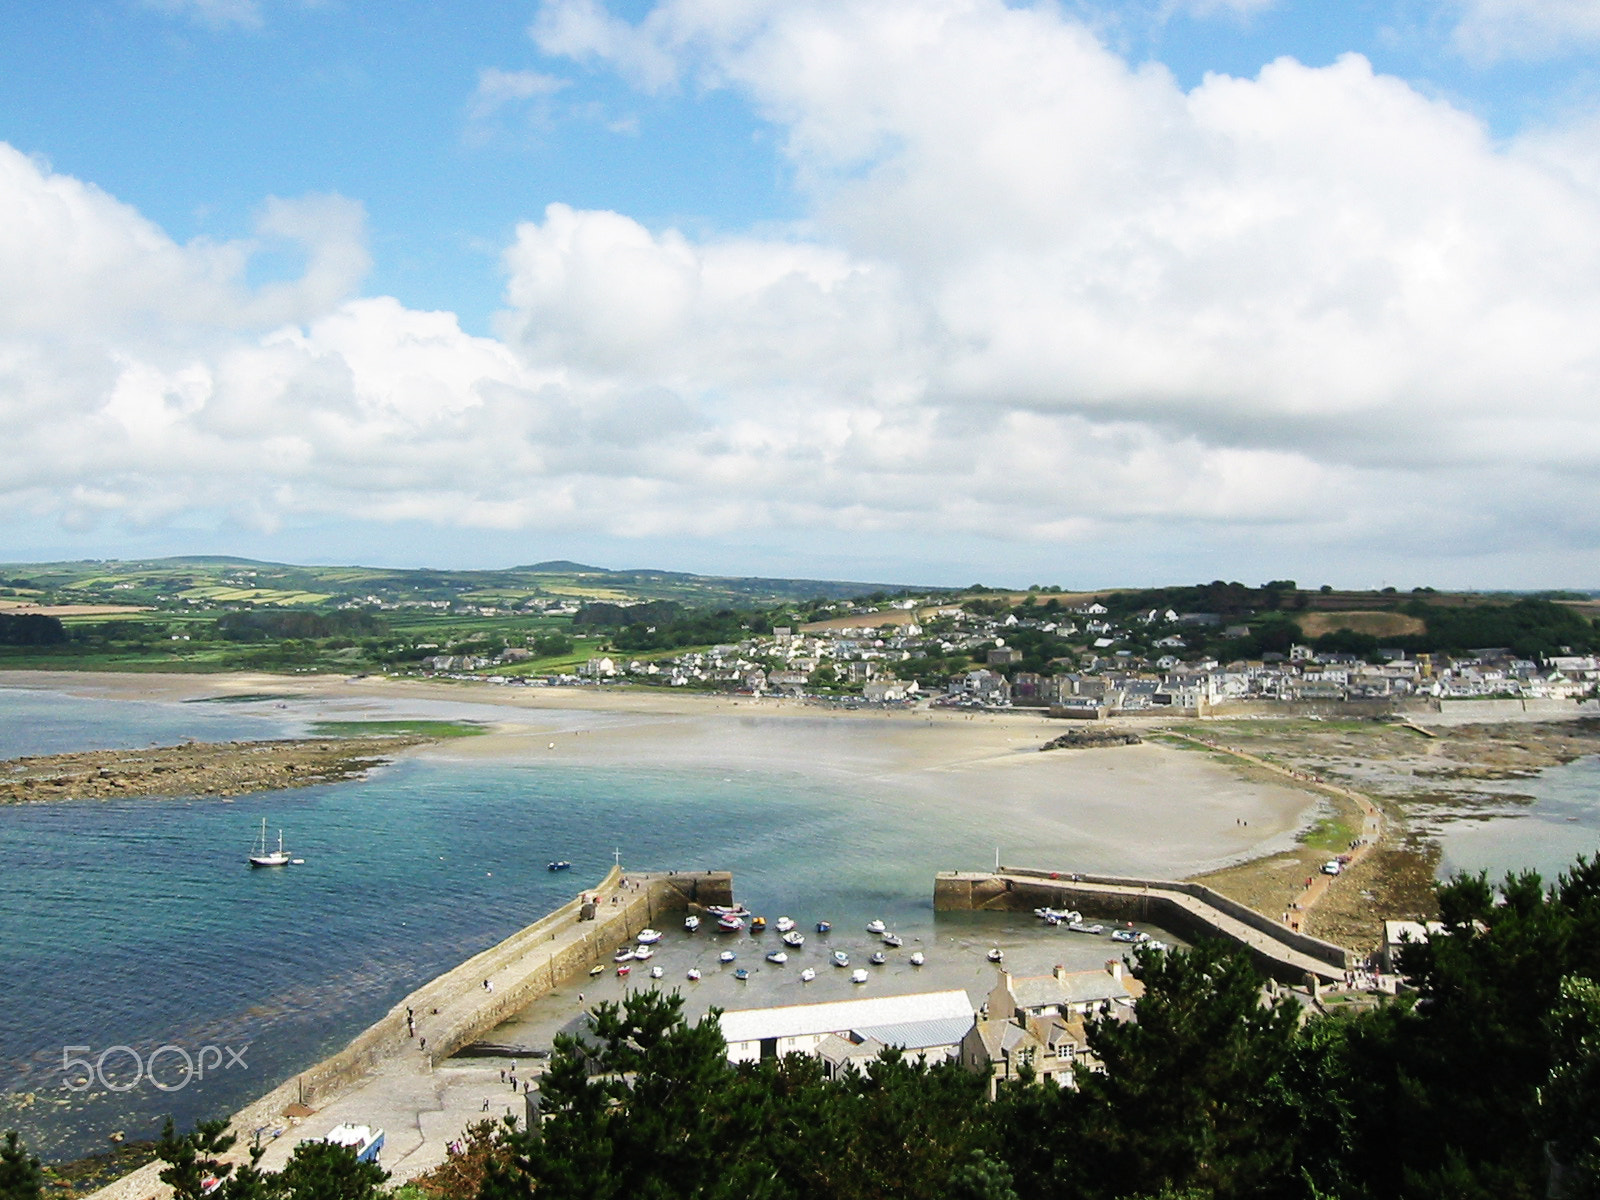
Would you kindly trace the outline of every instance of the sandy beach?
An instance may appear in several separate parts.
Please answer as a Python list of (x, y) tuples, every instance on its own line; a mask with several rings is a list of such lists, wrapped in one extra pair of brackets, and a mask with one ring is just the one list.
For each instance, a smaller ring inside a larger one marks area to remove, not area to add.
[(414, 752), (441, 759), (496, 759), (615, 766), (672, 766), (802, 774), (856, 793), (972, 824), (1018, 865), (1071, 866), (1031, 863), (1008, 829), (1033, 837), (1059, 830), (1118, 867), (1177, 877), (1288, 849), (1322, 804), (1318, 797), (1291, 785), (1237, 770), (1208, 756), (1151, 744), (1039, 752), (1064, 726), (1036, 711), (973, 714), (950, 710), (862, 711), (785, 700), (622, 688), (532, 687), (373, 677), (12, 672), (0, 676), (0, 687), (27, 687), (109, 699), (174, 702), (235, 697), (273, 697), (273, 703), (323, 719), (441, 717), (478, 720), (490, 730), (485, 736), (430, 745)]

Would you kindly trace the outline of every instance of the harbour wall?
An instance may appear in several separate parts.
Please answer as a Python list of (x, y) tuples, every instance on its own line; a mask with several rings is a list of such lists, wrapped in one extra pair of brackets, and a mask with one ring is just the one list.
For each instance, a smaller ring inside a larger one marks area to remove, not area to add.
[[(614, 949), (661, 916), (708, 904), (732, 904), (731, 872), (659, 872), (627, 875), (614, 867), (600, 883), (514, 934), (416, 989), (338, 1052), (299, 1073), (233, 1115), (230, 1128), (239, 1138), (233, 1157), (241, 1157), (255, 1130), (285, 1127), (294, 1105), (313, 1110), (386, 1070), (425, 1071), (483, 1035), (563, 982), (611, 959)], [(171, 1192), (157, 1177), (163, 1165), (157, 1161), (91, 1194), (91, 1200), (158, 1200)], [(408, 1014), (414, 1022), (415, 1036), (408, 1030)]]
[(1265, 974), (1282, 982), (1301, 985), (1310, 973), (1322, 979), (1340, 979), (1349, 965), (1349, 954), (1344, 948), (1289, 928), (1269, 917), (1197, 883), (1005, 867), (997, 872), (940, 872), (935, 879), (934, 906), (936, 911), (1026, 911), (1045, 906), (1077, 910), (1087, 918), (1148, 922), (1189, 939), (1222, 938), (1242, 947)]

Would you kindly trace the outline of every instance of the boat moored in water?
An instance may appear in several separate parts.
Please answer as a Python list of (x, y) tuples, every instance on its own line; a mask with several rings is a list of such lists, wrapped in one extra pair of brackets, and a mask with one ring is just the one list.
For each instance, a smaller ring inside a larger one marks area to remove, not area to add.
[(741, 967), (734, 972), (734, 977), (740, 981), (747, 981), (749, 977), (749, 971)]
[(800, 974), (800, 978), (802, 982), (809, 983), (816, 977), (816, 973), (813, 968), (807, 967)]
[(684, 923), (685, 930), (689, 932), (693, 932), (697, 931), (700, 925), (700, 918), (695, 915), (690, 915), (685, 918)]
[(655, 965), (651, 967), (649, 974), (652, 979), (659, 979), (663, 977), (664, 973), (664, 969), (659, 965)]
[(724, 932), (738, 932), (744, 928), (744, 920), (740, 917), (729, 913), (718, 917), (717, 924), (718, 930)]
[(616, 968), (616, 974), (620, 977), (626, 977), (631, 972), (631, 966), (625, 963)]
[(736, 953), (731, 950), (723, 950), (719, 955), (719, 961), (723, 963), (730, 963), (736, 960)]
[(897, 934), (885, 931), (882, 936), (882, 942), (886, 945), (892, 948), (897, 948), (903, 945), (903, 939)]
[(660, 941), (662, 937), (662, 933), (651, 928), (647, 928), (640, 931), (636, 936), (636, 941), (642, 945), (651, 945)]
[(805, 943), (805, 936), (798, 931), (793, 929), (783, 934), (782, 939), (784, 943), (792, 948), (800, 948)]
[(816, 932), (825, 934), (831, 930), (831, 922), (824, 920), (819, 920), (815, 926)]
[(831, 959), (834, 965), (843, 968), (850, 966), (850, 961), (848, 955), (842, 950), (837, 950), (832, 953)]
[(992, 962), (1003, 962), (1004, 952), (997, 947), (993, 947), (987, 953), (987, 958)]
[(795, 923), (793, 919), (787, 916), (781, 916), (777, 918), (774, 926), (777, 931), (781, 933), (787, 933), (795, 928)]
[(613, 959), (614, 963), (621, 963), (634, 960), (637, 956), (637, 952), (632, 946), (624, 946), (616, 952)]
[(866, 928), (867, 932), (880, 935), (886, 931), (886, 924), (880, 919), (874, 919), (867, 924)]
[(647, 945), (641, 945), (635, 952), (635, 957), (641, 961), (650, 959), (655, 953), (652, 947)]
[(768, 962), (780, 965), (785, 964), (788, 960), (787, 954), (781, 950), (772, 950), (767, 953), (765, 957)]
[(885, 954), (881, 951), (874, 951), (868, 960), (874, 965), (883, 965), (887, 960)]
[(749, 928), (751, 933), (757, 933), (762, 932), (766, 929), (767, 922), (765, 916), (752, 916), (749, 920)]
[(257, 840), (248, 856), (248, 861), (252, 867), (273, 867), (287, 865), (291, 862), (291, 856), (284, 848), (282, 830), (279, 831), (276, 851), (271, 849), (267, 842), (267, 821), (263, 816), (261, 823), (261, 830)]
[(566, 870), (572, 868), (572, 862), (565, 860), (550, 861), (547, 866), (547, 870), (554, 872)]
[(912, 966), (922, 966), (925, 962), (925, 958), (922, 951), (918, 950), (913, 952), (910, 956), (909, 961)]
[(691, 981), (697, 981), (701, 979), (701, 973), (698, 968), (690, 967), (686, 973), (686, 978)]
[(856, 984), (865, 984), (868, 980), (869, 976), (867, 970), (859, 968), (852, 972), (850, 979), (851, 983)]

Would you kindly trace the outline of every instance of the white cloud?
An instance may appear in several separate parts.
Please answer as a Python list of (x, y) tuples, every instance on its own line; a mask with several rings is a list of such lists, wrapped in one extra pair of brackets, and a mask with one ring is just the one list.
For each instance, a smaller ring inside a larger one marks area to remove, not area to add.
[(1600, 41), (1600, 0), (1444, 0), (1446, 11), (1458, 15), (1452, 38), (1455, 48), (1473, 62), (1490, 63), (1504, 59), (1537, 59), (1582, 53)]
[[(450, 314), (411, 312), (390, 298), (349, 298), (366, 262), (358, 209), (337, 198), (271, 202), (254, 241), (180, 245), (109, 196), (0, 148), (0, 411), (19, 448), (0, 465), (0, 494), (18, 509), (69, 523), (153, 522), (224, 510), (262, 526), (332, 517), (635, 537), (806, 538), (825, 545), (924, 544), (1101, 545), (1134, 557), (1159, 544), (1343, 547), (1352, 556), (1392, 553), (1426, 531), (1430, 554), (1475, 553), (1535, 527), (1551, 555), (1593, 553), (1600, 531), (1570, 500), (1600, 461), (1593, 402), (1600, 381), (1600, 196), (1577, 130), (1501, 147), (1469, 116), (1349, 57), (1321, 69), (1279, 60), (1252, 79), (1213, 77), (1187, 93), (1160, 67), (1132, 68), (1054, 8), (1010, 8), (994, 0), (667, 1), (633, 26), (582, 0), (546, 6), (533, 27), (541, 45), (661, 89), (683, 82), (738, 91), (775, 126), (811, 213), (794, 231), (700, 238), (558, 203), (521, 225), (504, 255), (507, 300), (493, 339), (467, 336)], [(242, 285), (250, 255), (270, 237), (295, 238), (309, 264), (299, 279), (256, 290)], [(536, 98), (548, 77), (499, 72), (480, 88), (485, 97)]]
[(198, 23), (214, 29), (238, 28), (255, 29), (262, 27), (263, 19), (257, 0), (144, 0), (148, 7), (170, 14), (187, 16)]
[(548, 98), (567, 86), (566, 80), (532, 71), (508, 71), (492, 67), (480, 69), (477, 85), (469, 107), (469, 117), (476, 121), (487, 120), (506, 106), (532, 100)]

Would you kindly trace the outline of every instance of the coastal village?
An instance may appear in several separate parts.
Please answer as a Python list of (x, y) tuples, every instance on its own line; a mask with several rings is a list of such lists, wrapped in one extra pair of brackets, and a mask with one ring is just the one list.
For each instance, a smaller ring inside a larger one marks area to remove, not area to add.
[[(1103, 604), (1092, 601), (1053, 615), (986, 617), (954, 605), (902, 600), (891, 608), (858, 610), (838, 618), (668, 657), (595, 655), (573, 673), (542, 676), (495, 673), (494, 668), (526, 661), (531, 653), (513, 646), (494, 657), (440, 654), (422, 659), (423, 673), (509, 684), (577, 685), (632, 682), (800, 698), (838, 694), (819, 683), (851, 685), (851, 700), (869, 704), (931, 703), (982, 708), (1034, 707), (1052, 710), (1052, 715), (1090, 719), (1155, 711), (1202, 716), (1248, 711), (1249, 706), (1341, 705), (1350, 709), (1442, 712), (1459, 701), (1498, 701), (1505, 712), (1555, 711), (1594, 694), (1600, 675), (1600, 659), (1591, 654), (1550, 655), (1540, 661), (1491, 646), (1463, 656), (1380, 648), (1371, 658), (1299, 644), (1249, 660), (1222, 661), (1193, 651), (1210, 634), (1246, 637), (1248, 625), (1227, 626), (1217, 613), (1152, 610), (1118, 621)], [(1049, 673), (1018, 670), (1024, 654), (1011, 643), (1021, 631), (1076, 641), (1084, 652)], [(973, 666), (931, 687), (897, 675), (897, 666), (916, 658), (972, 655)], [(1490, 717), (1492, 706), (1472, 710)], [(1154, 652), (1129, 649), (1130, 641)]]

